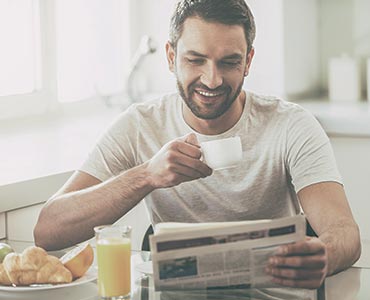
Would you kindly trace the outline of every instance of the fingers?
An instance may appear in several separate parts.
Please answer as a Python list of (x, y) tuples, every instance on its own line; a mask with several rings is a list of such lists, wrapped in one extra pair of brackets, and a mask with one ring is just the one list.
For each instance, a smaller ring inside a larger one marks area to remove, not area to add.
[(188, 134), (187, 136), (171, 141), (162, 147), (159, 152), (150, 159), (146, 165), (151, 183), (154, 188), (165, 188), (174, 186), (184, 182), (206, 177), (212, 174), (212, 169), (208, 167), (205, 163), (200, 160), (202, 154), (196, 138), (195, 134)]
[(270, 257), (268, 266), (266, 268), (266, 273), (273, 276), (273, 282), (284, 286), (306, 288), (318, 288), (323, 282), (327, 273), (328, 261), (325, 244), (317, 238), (306, 239), (306, 240), (286, 245), (280, 246), (275, 256)]
[(327, 260), (326, 249), (325, 245), (320, 239), (316, 238), (311, 239), (302, 241), (294, 243), (281, 246), (278, 249), (275, 256), (270, 257), (269, 264), (273, 267), (287, 267), (294, 268), (317, 269), (324, 268), (327, 264)]
[(195, 145), (180, 141), (176, 141), (170, 146), (173, 150), (177, 150), (182, 153), (188, 156), (196, 159), (200, 159), (202, 154), (200, 149), (199, 146), (195, 146)]
[(180, 179), (181, 183), (183, 181), (190, 181), (195, 179), (207, 177), (204, 175), (196, 169), (193, 169), (183, 165), (178, 164), (174, 164), (169, 167), (169, 171), (172, 171), (170, 172), (177, 175), (173, 176), (175, 181), (177, 177), (181, 177)]
[(317, 238), (313, 238), (290, 244), (284, 245), (279, 247), (277, 251), (277, 255), (285, 255), (283, 256), (295, 255), (299, 254), (300, 255), (321, 254), (325, 253), (325, 246), (323, 242)]
[(318, 268), (308, 267), (288, 267), (286, 266), (282, 267), (270, 265), (265, 268), (266, 273), (272, 276), (272, 281), (278, 284), (291, 287), (308, 288), (313, 288), (311, 289), (319, 288), (323, 282), (326, 276), (327, 272), (327, 268), (324, 263), (324, 266)]
[[(186, 167), (197, 170), (201, 175), (196, 178), (208, 176), (212, 174), (212, 169), (207, 165), (200, 160), (202, 153), (195, 134), (191, 133), (184, 137), (173, 142), (169, 144), (168, 149), (168, 157), (169, 161), (173, 163), (177, 163)], [(184, 155), (177, 155), (182, 154)]]
[[(209, 176), (212, 171), (209, 167), (200, 161), (188, 157), (178, 152), (169, 153), (166, 161), (163, 167), (163, 171), (160, 177), (161, 183), (157, 186), (162, 187), (166, 187), (175, 186), (181, 183)], [(185, 165), (188, 164), (193, 167)]]
[(326, 256), (322, 255), (314, 255), (312, 256), (286, 256), (288, 257), (280, 256), (274, 256), (269, 259), (269, 264), (274, 267), (283, 267), (300, 268), (313, 269), (324, 268), (326, 264)]
[(190, 133), (185, 136), (185, 142), (192, 145), (197, 146), (198, 146), (199, 149), (199, 145), (196, 135), (194, 133)]
[(191, 177), (195, 178), (206, 177), (212, 174), (212, 169), (205, 164), (197, 158), (191, 157), (186, 155), (181, 152), (175, 151), (168, 151), (167, 157), (168, 169), (177, 173)]

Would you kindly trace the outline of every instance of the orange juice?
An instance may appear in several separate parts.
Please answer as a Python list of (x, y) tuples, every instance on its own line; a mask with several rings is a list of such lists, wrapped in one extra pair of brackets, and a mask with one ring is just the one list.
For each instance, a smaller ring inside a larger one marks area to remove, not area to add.
[(112, 297), (129, 295), (131, 283), (130, 276), (131, 270), (130, 266), (131, 254), (131, 248), (130, 239), (124, 238), (106, 237), (97, 241), (98, 275), (98, 284), (100, 297)]

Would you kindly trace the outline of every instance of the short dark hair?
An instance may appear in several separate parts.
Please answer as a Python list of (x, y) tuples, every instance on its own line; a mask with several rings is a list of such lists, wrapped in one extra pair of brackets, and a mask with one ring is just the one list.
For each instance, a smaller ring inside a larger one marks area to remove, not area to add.
[(244, 29), (248, 50), (248, 54), (252, 47), (256, 31), (253, 14), (244, 0), (180, 0), (177, 4), (174, 12), (171, 18), (170, 27), (170, 42), (172, 47), (176, 49), (177, 43), (183, 31), (183, 25), (187, 18), (192, 17), (199, 17), (210, 22), (217, 22), (228, 25), (242, 25)]

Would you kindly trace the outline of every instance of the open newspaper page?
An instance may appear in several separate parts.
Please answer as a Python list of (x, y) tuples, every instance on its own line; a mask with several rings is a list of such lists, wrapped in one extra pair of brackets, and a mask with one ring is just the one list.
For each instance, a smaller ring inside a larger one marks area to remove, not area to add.
[(177, 223), (168, 223), (158, 224), (156, 228), (156, 234), (150, 237), (153, 265), (155, 290), (202, 289), (222, 288), (226, 287), (235, 288), (251, 288), (272, 287), (276, 286), (265, 272), (269, 257), (272, 256), (278, 246), (305, 239), (306, 223), (304, 215), (295, 216), (272, 220), (191, 224)]

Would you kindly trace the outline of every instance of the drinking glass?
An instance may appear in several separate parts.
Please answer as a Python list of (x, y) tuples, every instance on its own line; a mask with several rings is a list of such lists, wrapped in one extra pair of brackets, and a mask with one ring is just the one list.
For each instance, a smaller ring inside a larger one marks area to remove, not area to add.
[(130, 297), (131, 279), (131, 226), (106, 225), (104, 226), (99, 226), (94, 228), (95, 232), (97, 251), (98, 273), (98, 283), (99, 295), (104, 299), (116, 300), (121, 299), (127, 299)]

